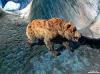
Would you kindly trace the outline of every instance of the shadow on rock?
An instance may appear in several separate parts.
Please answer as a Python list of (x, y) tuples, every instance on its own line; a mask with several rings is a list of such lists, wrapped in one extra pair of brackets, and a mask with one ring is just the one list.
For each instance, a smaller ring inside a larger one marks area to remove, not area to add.
[[(69, 49), (71, 52), (75, 52), (73, 51), (79, 47), (79, 43), (78, 42), (68, 41), (69, 42), (68, 48), (65, 47), (61, 44), (65, 41), (67, 41), (66, 39), (61, 37), (60, 35), (59, 37), (57, 37), (53, 39), (52, 40), (52, 41), (56, 47), (56, 44), (60, 44), (58, 48), (57, 46), (57, 49), (54, 50), (58, 50), (56, 51), (61, 52), (65, 50), (65, 49)], [(36, 47), (41, 45), (45, 45), (43, 40), (37, 39), (36, 42), (31, 45), (32, 50), (33, 49), (36, 49)]]
[(99, 49), (100, 47), (100, 39), (91, 38), (83, 36), (79, 39), (79, 42), (80, 46), (83, 45), (87, 45), (91, 47), (92, 48), (94, 48)]

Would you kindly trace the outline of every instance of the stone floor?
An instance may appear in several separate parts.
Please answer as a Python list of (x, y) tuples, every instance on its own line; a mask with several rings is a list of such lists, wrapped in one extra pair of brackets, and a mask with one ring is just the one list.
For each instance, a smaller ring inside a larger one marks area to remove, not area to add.
[[(87, 45), (82, 45), (77, 48), (73, 53), (67, 49), (61, 49), (61, 55), (56, 57), (52, 56), (51, 54), (47, 52), (47, 48), (43, 45), (35, 46), (35, 48), (34, 49), (30, 49), (30, 48), (27, 44), (26, 40), (27, 40), (25, 33), (25, 30), (27, 23), (25, 23), (25, 20), (21, 19), (17, 16), (9, 15), (5, 15), (2, 17), (0, 17), (0, 74), (88, 74), (88, 72), (92, 71), (96, 71), (100, 72), (100, 48), (93, 48)], [(59, 45), (56, 45), (56, 47), (59, 47)]]

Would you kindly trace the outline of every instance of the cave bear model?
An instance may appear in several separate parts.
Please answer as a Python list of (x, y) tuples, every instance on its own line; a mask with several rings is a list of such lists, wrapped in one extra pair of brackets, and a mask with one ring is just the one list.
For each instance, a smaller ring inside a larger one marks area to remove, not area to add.
[(76, 40), (77, 41), (80, 37), (81, 36), (79, 32), (78, 32), (76, 28), (73, 24), (73, 23), (70, 22), (62, 19), (60, 18), (52, 18), (48, 20), (38, 19), (36, 19), (31, 22), (27, 25), (26, 32), (26, 34), (28, 38), (29, 43), (32, 43), (34, 39), (43, 39), (46, 46), (50, 52), (52, 52), (53, 55), (58, 55), (59, 53), (58, 52), (54, 50), (53, 46), (53, 42), (51, 40), (56, 37), (59, 36), (63, 36), (61, 37), (66, 38), (67, 41), (65, 41), (61, 44), (67, 47), (68, 41), (69, 40)]

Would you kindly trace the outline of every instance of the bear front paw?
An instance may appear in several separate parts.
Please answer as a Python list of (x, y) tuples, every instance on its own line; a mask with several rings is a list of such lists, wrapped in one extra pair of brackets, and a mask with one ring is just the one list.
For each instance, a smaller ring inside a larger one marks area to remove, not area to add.
[(61, 53), (57, 51), (50, 51), (53, 55), (54, 56), (59, 56)]

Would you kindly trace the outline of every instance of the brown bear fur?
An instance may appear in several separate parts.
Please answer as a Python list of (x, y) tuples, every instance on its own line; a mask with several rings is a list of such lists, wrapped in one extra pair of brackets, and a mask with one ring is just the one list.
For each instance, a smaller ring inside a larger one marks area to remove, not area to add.
[[(57, 36), (63, 36), (61, 37), (68, 39), (66, 40), (71, 40), (75, 39), (78, 40), (79, 39), (81, 35), (80, 34), (77, 30), (76, 28), (71, 22), (63, 20), (64, 19), (56, 18), (52, 18), (48, 20), (38, 19), (34, 20), (30, 23), (28, 24), (26, 30), (26, 34), (30, 42), (32, 43), (33, 40), (37, 38), (42, 39), (44, 39), (44, 42), (49, 51), (51, 51), (54, 55), (58, 55), (58, 52), (56, 51), (54, 51), (53, 47), (53, 43), (51, 42), (51, 38), (52, 39)], [(65, 46), (68, 47), (66, 46), (67, 42), (64, 42), (63, 45)]]

